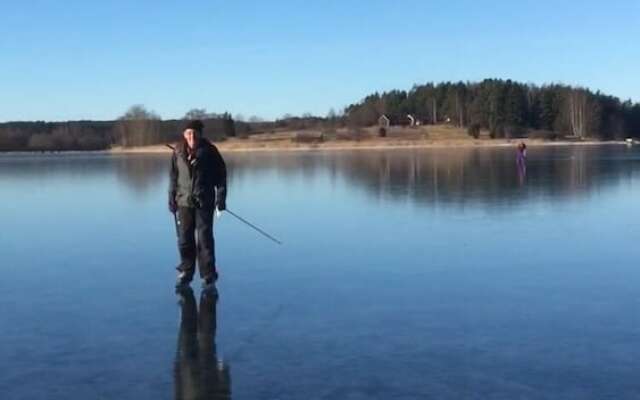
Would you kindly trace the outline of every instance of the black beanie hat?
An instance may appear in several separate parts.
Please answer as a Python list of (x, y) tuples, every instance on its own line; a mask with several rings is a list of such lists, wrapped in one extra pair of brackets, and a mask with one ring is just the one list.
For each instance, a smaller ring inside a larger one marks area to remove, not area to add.
[(201, 120), (192, 120), (188, 122), (185, 128), (185, 130), (188, 129), (192, 129), (196, 131), (201, 133), (203, 131), (204, 125)]

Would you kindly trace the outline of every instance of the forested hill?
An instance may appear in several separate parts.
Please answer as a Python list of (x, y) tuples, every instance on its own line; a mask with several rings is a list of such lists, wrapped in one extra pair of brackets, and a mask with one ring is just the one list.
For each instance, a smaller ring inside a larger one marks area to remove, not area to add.
[(416, 85), (409, 91), (397, 90), (369, 95), (360, 102), (346, 107), (345, 114), (350, 125), (367, 126), (377, 124), (378, 118), (383, 114), (396, 119), (410, 114), (425, 124), (449, 123), (468, 128), (470, 133), (483, 129), (489, 131), (492, 137), (504, 137), (525, 136), (533, 130), (545, 133), (584, 138), (615, 139), (640, 136), (640, 104), (621, 100), (616, 97), (582, 88), (558, 84), (552, 84), (540, 86), (507, 80), (487, 79), (479, 83), (463, 82), (430, 83), (422, 85)]
[(567, 137), (609, 140), (640, 136), (640, 104), (583, 88), (557, 84), (539, 86), (506, 80), (488, 79), (481, 82), (435, 83), (416, 85), (409, 91), (399, 90), (373, 94), (337, 113), (332, 110), (325, 118), (306, 114), (300, 117), (287, 114), (282, 118), (274, 121), (264, 121), (254, 117), (246, 121), (236, 120), (228, 113), (207, 113), (205, 109), (191, 109), (182, 119), (162, 120), (160, 116), (140, 105), (131, 106), (119, 119), (111, 121), (29, 122), (0, 122), (0, 151), (35, 150), (99, 150), (117, 146), (142, 146), (176, 141), (186, 120), (198, 118), (205, 121), (205, 134), (209, 139), (220, 140), (236, 136), (244, 139), (250, 134), (283, 131), (301, 131), (309, 129), (331, 132), (341, 128), (357, 132), (360, 128), (379, 124), (382, 115), (386, 116), (391, 124), (406, 124), (408, 119), (420, 125), (447, 124), (465, 128), (471, 136), (478, 137), (481, 130), (486, 131), (494, 138), (531, 137), (551, 139)]

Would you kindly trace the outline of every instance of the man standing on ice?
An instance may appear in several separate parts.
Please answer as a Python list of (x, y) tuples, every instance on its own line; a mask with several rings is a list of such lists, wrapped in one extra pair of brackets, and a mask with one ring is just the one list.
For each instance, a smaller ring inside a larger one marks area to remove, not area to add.
[(227, 176), (225, 163), (217, 148), (208, 140), (202, 137), (204, 125), (201, 121), (195, 120), (188, 123), (183, 133), (183, 138), (174, 150), (171, 162), (168, 206), (170, 211), (175, 216), (178, 244), (181, 261), (177, 268), (178, 272), (176, 287), (189, 285), (194, 276), (196, 259), (204, 288), (213, 289), (218, 276), (215, 260), (215, 253), (213, 233), (213, 217), (216, 209), (222, 211), (226, 209), (226, 186)]

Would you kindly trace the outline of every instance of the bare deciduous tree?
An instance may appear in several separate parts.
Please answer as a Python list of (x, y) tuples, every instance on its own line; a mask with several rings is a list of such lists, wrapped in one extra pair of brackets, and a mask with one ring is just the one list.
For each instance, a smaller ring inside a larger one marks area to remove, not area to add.
[(437, 102), (435, 97), (433, 97), (432, 100), (432, 122), (433, 124), (437, 124), (438, 120), (437, 111)]
[(132, 105), (118, 121), (117, 129), (121, 145), (126, 147), (135, 146), (141, 146), (151, 144), (157, 141), (159, 134), (159, 126), (160, 118), (155, 112), (147, 110), (143, 105)]
[(595, 105), (589, 96), (588, 92), (585, 89), (579, 88), (569, 90), (567, 101), (568, 107), (568, 115), (571, 132), (576, 137), (583, 138), (595, 132), (596, 126), (596, 110)]
[(187, 112), (183, 118), (183, 119), (190, 120), (201, 119), (201, 120), (209, 118), (211, 114), (208, 113), (205, 108), (193, 108)]

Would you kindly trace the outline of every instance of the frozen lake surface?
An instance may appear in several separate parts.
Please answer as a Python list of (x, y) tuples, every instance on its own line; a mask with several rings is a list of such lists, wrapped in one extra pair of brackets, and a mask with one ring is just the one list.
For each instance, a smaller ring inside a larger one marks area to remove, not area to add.
[(640, 150), (615, 146), (531, 147), (526, 172), (517, 170), (513, 148), (260, 153), (226, 155), (230, 173), (228, 207), (284, 241), (283, 247), (273, 244), (226, 214), (214, 224), (220, 273), (218, 301), (200, 295), (199, 282), (193, 281), (194, 292), (175, 295), (173, 287), (177, 254), (172, 216), (167, 211), (168, 156), (110, 156), (106, 155), (0, 156), (0, 257), (0, 396), (4, 399), (178, 399), (205, 398), (262, 399), (596, 399), (640, 398), (640, 270), (638, 266), (640, 227)]

